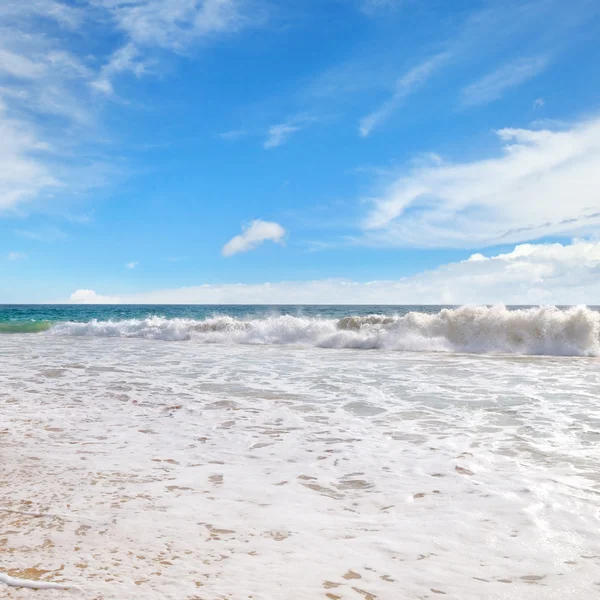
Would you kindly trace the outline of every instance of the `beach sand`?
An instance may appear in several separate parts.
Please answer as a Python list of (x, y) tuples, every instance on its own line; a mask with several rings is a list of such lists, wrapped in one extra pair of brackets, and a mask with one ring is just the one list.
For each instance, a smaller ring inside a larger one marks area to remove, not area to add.
[(73, 587), (71, 591), (0, 586), (0, 598), (163, 599), (344, 599), (413, 600), (417, 598), (494, 599), (584, 599), (600, 593), (600, 553), (597, 546), (599, 457), (594, 436), (600, 417), (593, 390), (598, 381), (595, 362), (584, 359), (480, 357), (266, 347), (229, 347), (131, 340), (11, 337), (3, 344), (1, 378), (0, 572), (12, 577)]

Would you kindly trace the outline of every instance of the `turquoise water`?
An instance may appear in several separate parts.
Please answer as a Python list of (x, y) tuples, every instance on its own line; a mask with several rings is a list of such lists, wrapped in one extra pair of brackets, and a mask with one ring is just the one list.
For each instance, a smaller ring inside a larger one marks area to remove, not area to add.
[(348, 316), (362, 316), (371, 314), (392, 315), (404, 315), (410, 312), (417, 312), (433, 314), (439, 312), (444, 306), (400, 306), (378, 305), (297, 306), (247, 305), (0, 305), (0, 333), (33, 333), (49, 329), (53, 324), (62, 322), (117, 321), (135, 319), (144, 319), (155, 316), (170, 319), (191, 319), (199, 321), (216, 316), (228, 316), (242, 320), (262, 318), (277, 315), (289, 315), (313, 318), (338, 319)]
[(495, 353), (577, 356), (600, 356), (600, 312), (594, 307), (525, 307), (479, 306), (448, 307), (434, 306), (350, 306), (179, 305), (1, 305), (0, 310), (0, 334), (47, 334), (52, 336), (122, 338), (139, 338), (158, 341), (193, 341), (197, 343), (237, 345), (295, 345), (337, 349), (371, 349), (411, 351)]

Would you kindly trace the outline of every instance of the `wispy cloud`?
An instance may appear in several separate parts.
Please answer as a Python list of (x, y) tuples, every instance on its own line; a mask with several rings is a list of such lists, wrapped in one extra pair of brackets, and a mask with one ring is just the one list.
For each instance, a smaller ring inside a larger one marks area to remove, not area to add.
[(37, 79), (45, 73), (45, 65), (31, 60), (25, 56), (20, 55), (5, 49), (0, 49), (0, 71), (4, 73), (20, 79)]
[(227, 141), (234, 141), (240, 139), (245, 136), (249, 133), (245, 130), (239, 129), (237, 130), (231, 130), (219, 133), (218, 135), (222, 140)]
[(297, 115), (281, 123), (271, 126), (267, 132), (267, 137), (263, 145), (265, 149), (270, 149), (278, 147), (286, 143), (293, 134), (307, 127), (311, 124), (318, 120), (317, 118), (311, 115), (302, 114), (304, 115)]
[(372, 209), (362, 225), (366, 231), (362, 242), (376, 245), (438, 247), (482, 247), (503, 243), (514, 243), (551, 235), (582, 235), (596, 231), (600, 223), (600, 205), (597, 195), (600, 184), (600, 119), (593, 119), (560, 131), (503, 128), (496, 133), (504, 144), (498, 157), (456, 164), (446, 163), (420, 168), (413, 168), (397, 177), (384, 192), (371, 200)]
[(9, 252), (7, 258), (11, 261), (23, 260), (27, 258), (27, 254), (22, 252), (11, 251), (13, 252)]
[(367, 137), (374, 129), (382, 124), (398, 107), (403, 100), (409, 96), (425, 83), (438, 69), (448, 61), (451, 56), (450, 52), (443, 52), (430, 57), (411, 69), (396, 81), (395, 91), (391, 98), (386, 101), (377, 109), (361, 119), (359, 127), (359, 132), (362, 137)]
[(134, 2), (126, 2), (115, 0), (97, 0), (98, 4), (110, 12), (119, 29), (137, 46), (158, 47), (178, 52), (185, 52), (190, 45), (201, 39), (218, 34), (230, 33), (264, 21), (266, 14), (255, 5), (251, 12), (248, 3), (241, 0), (201, 0), (191, 2), (187, 0), (138, 0)]
[(403, 2), (403, 0), (362, 0), (360, 3), (361, 10), (369, 15), (377, 15), (384, 11), (388, 11), (392, 9), (398, 8)]
[(125, 268), (130, 269), (134, 269), (139, 265), (139, 261), (132, 261), (125, 264)]
[(117, 28), (125, 35), (126, 43), (112, 54), (92, 84), (95, 89), (109, 96), (116, 97), (113, 83), (113, 79), (122, 73), (131, 72), (137, 77), (151, 73), (153, 65), (152, 52), (156, 49), (166, 50), (180, 54), (187, 54), (193, 46), (200, 41), (220, 35), (230, 34), (264, 22), (267, 14), (256, 5), (250, 10), (248, 0), (201, 0), (191, 2), (187, 0), (137, 0), (133, 2), (124, 2), (116, 0), (96, 0), (96, 5), (105, 9), (110, 15)]
[(88, 224), (94, 221), (94, 209), (88, 213), (74, 214), (68, 213), (64, 215), (67, 220), (72, 223), (83, 224)]
[[(363, 117), (357, 124), (359, 134), (366, 137), (393, 117), (408, 99), (431, 89), (441, 99), (447, 98), (447, 102), (440, 102), (436, 110), (450, 109), (451, 94), (459, 94), (464, 82), (465, 73), (473, 73), (474, 68), (486, 68), (497, 63), (498, 56), (513, 57), (516, 48), (528, 47), (533, 57), (556, 57), (577, 38), (576, 32), (586, 20), (590, 20), (590, 3), (586, 0), (575, 0), (568, 8), (557, 0), (509, 0), (505, 2), (485, 2), (479, 4), (480, 8), (453, 14), (453, 26), (441, 28), (441, 36), (432, 36), (430, 45), (416, 49), (402, 36), (383, 34), (363, 47), (355, 47), (355, 51), (342, 62), (329, 66), (302, 87), (296, 89), (284, 100), (312, 114), (336, 114), (341, 118), (351, 114), (354, 120), (357, 108), (361, 108)], [(413, 11), (415, 5), (400, 2), (399, 19), (404, 10)], [(364, 111), (365, 102), (378, 97), (382, 99), (380, 104), (369, 105)], [(391, 18), (390, 10), (377, 10), (373, 13)], [(444, 87), (432, 88), (438, 81), (444, 81)], [(406, 72), (398, 71), (406, 65)]]
[(33, 17), (40, 19), (52, 19), (66, 29), (74, 30), (81, 25), (83, 18), (83, 12), (80, 8), (66, 4), (59, 0), (37, 0), (34, 2), (23, 2), (19, 0), (4, 0), (0, 5), (0, 16), (6, 19), (16, 18), (17, 20), (26, 19)]
[(15, 230), (16, 234), (22, 237), (36, 241), (50, 243), (64, 239), (68, 237), (66, 233), (56, 226), (44, 226), (34, 229), (21, 229)]
[(536, 98), (532, 104), (532, 109), (534, 110), (539, 109), (544, 107), (545, 103), (545, 102), (543, 98)]
[(119, 97), (115, 92), (113, 81), (117, 76), (129, 72), (138, 77), (151, 73), (154, 66), (153, 52), (158, 49), (183, 54), (189, 53), (192, 47), (202, 40), (239, 31), (248, 27), (264, 22), (267, 14), (256, 7), (250, 12), (247, 0), (200, 0), (196, 2), (185, 0), (138, 0), (134, 2), (125, 2), (114, 0), (96, 0), (96, 5), (108, 12), (116, 26), (125, 36), (125, 44), (114, 51), (91, 84), (98, 91), (112, 97)]
[(25, 121), (8, 117), (6, 106), (0, 101), (0, 137), (3, 141), (0, 145), (0, 161), (2, 165), (0, 172), (0, 212), (13, 208), (19, 204), (38, 196), (42, 191), (58, 187), (61, 183), (52, 172), (50, 167), (44, 159), (49, 155), (51, 148), (37, 133), (34, 128)]
[(527, 126), (533, 129), (549, 129), (554, 131), (563, 130), (568, 130), (571, 128), (571, 124), (565, 121), (559, 119), (545, 118), (541, 118), (531, 121)]
[[(264, 22), (265, 13), (257, 8), (251, 11), (247, 0), (135, 0), (92, 0), (80, 3), (67, 3), (57, 0), (39, 0), (28, 2), (17, 0), (1, 0), (0, 5), (0, 161), (0, 213), (10, 210), (24, 211), (26, 203), (33, 209), (34, 201), (46, 198), (53, 202), (61, 202), (73, 193), (79, 193), (96, 183), (105, 184), (107, 179), (101, 175), (117, 161), (114, 156), (106, 157), (105, 141), (109, 136), (102, 132), (101, 115), (98, 93), (113, 99), (119, 98), (116, 88), (117, 78), (128, 76), (139, 77), (153, 73), (157, 54), (168, 52), (181, 54), (191, 52), (197, 42), (204, 42)], [(101, 34), (108, 42), (95, 54), (79, 53), (82, 36)]]
[(271, 241), (277, 243), (282, 243), (285, 233), (285, 229), (277, 223), (259, 220), (253, 220), (249, 226), (243, 228), (243, 232), (233, 238), (225, 244), (222, 250), (222, 254), (227, 257), (237, 253), (246, 252), (255, 248), (266, 241)]
[(114, 95), (113, 78), (120, 74), (128, 72), (132, 73), (137, 77), (147, 74), (150, 70), (150, 61), (142, 59), (142, 54), (134, 44), (129, 43), (114, 52), (107, 63), (102, 67), (98, 76), (91, 83), (92, 87), (101, 92), (109, 96)]
[[(92, 139), (95, 122), (94, 109), (90, 101), (88, 84), (93, 76), (93, 69), (87, 62), (93, 62), (93, 57), (80, 57), (73, 51), (78, 34), (73, 31), (84, 25), (84, 11), (52, 0), (41, 0), (31, 3), (6, 0), (0, 6), (0, 134), (2, 141), (0, 148), (0, 211), (23, 210), (37, 199), (60, 202), (75, 190), (79, 193), (87, 187), (83, 177), (76, 175), (81, 170), (88, 174), (94, 171), (99, 159), (91, 143), (86, 150), (82, 150), (82, 141)], [(59, 188), (62, 195), (54, 195)]]
[(278, 147), (285, 143), (291, 136), (293, 134), (301, 129), (300, 125), (295, 125), (288, 123), (283, 123), (269, 127), (267, 138), (264, 143), (264, 148), (267, 149)]
[[(6, 0), (0, 7), (0, 103), (0, 163), (0, 212), (13, 209), (63, 185), (62, 177), (66, 172), (59, 166), (61, 149), (68, 138), (67, 132), (72, 124), (89, 121), (87, 111), (74, 102), (74, 94), (80, 80), (88, 76), (88, 69), (63, 44), (62, 39), (70, 39), (69, 27), (76, 24), (78, 12), (62, 8), (60, 3), (41, 0), (34, 4)], [(59, 123), (62, 127), (62, 137), (54, 138), (52, 129)]]
[(501, 67), (477, 81), (468, 85), (461, 91), (461, 102), (463, 106), (468, 107), (489, 103), (500, 98), (506, 90), (516, 87), (535, 77), (549, 65), (549, 59), (545, 56), (537, 56), (535, 57), (523, 57)]

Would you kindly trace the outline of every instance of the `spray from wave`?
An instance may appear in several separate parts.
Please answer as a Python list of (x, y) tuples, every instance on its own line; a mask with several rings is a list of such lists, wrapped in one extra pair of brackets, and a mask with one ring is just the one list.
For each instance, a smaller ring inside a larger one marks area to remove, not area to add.
[(347, 348), (422, 351), (526, 354), (543, 355), (600, 356), (600, 312), (584, 307), (576, 307), (563, 310), (553, 307), (510, 310), (502, 306), (492, 307), (464, 307), (453, 309), (444, 309), (434, 314), (413, 312), (400, 316), (371, 315), (367, 316), (350, 316), (338, 320), (285, 315), (243, 320), (228, 316), (216, 316), (202, 320), (154, 317), (113, 321), (63, 322), (55, 325), (47, 332), (52, 335), (142, 338), (167, 341), (190, 340), (202, 343), (280, 345), (299, 345), (330, 348)]

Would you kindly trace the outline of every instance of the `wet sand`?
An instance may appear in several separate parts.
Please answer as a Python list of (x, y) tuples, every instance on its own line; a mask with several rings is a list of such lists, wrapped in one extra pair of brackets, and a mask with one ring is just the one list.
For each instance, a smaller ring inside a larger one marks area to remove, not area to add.
[(599, 592), (600, 555), (596, 547), (599, 454), (593, 435), (600, 417), (594, 394), (599, 380), (594, 364), (583, 360), (479, 358), (431, 355), (375, 354), (294, 348), (206, 347), (138, 341), (40, 339), (21, 343), (17, 335), (5, 343), (0, 370), (0, 458), (0, 571), (11, 578), (74, 587), (67, 597), (64, 590), (0, 586), (2, 598), (80, 598), (85, 600), (172, 599), (409, 600), (417, 598), (488, 599), (586, 599)]

